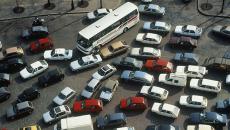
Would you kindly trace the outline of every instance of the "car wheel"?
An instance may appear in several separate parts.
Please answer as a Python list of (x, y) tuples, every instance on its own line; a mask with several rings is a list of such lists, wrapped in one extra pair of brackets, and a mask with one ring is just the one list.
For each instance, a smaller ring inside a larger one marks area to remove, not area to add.
[(128, 27), (125, 27), (123, 31), (123, 33), (127, 32), (128, 31)]

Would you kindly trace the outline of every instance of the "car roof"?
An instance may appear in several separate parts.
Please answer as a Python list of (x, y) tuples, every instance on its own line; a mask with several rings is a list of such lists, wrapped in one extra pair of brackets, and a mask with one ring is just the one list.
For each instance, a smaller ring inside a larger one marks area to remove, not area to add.
[(29, 101), (24, 101), (26, 102), (23, 102), (16, 104), (18, 110), (20, 110), (26, 108), (30, 106), (29, 103)]
[(206, 79), (202, 79), (202, 85), (213, 86), (217, 86), (219, 82), (215, 80)]
[(150, 9), (158, 9), (159, 7), (159, 5), (153, 4), (149, 4), (148, 7)]
[(115, 120), (124, 119), (124, 113), (112, 113), (114, 114), (109, 114), (109, 119), (111, 120)]
[(193, 95), (192, 96), (192, 101), (197, 102), (202, 102), (204, 98), (203, 96)]
[(166, 22), (158, 21), (156, 21), (155, 24), (155, 26), (161, 27), (165, 27), (166, 26)]
[(147, 74), (148, 76), (148, 73), (141, 71), (135, 71), (134, 76), (134, 77), (145, 78), (146, 76)]
[(37, 61), (31, 64), (32, 69), (33, 68), (36, 68), (40, 66), (43, 66), (40, 61)]
[(157, 126), (157, 130), (174, 130), (174, 127), (168, 124), (161, 124)]
[(111, 45), (113, 49), (116, 49), (121, 47), (124, 46), (123, 42), (122, 41), (118, 41), (111, 44)]
[(175, 106), (170, 104), (164, 103), (162, 108), (163, 110), (167, 110), (168, 112), (168, 110), (173, 112), (177, 111), (178, 108)]
[(96, 99), (86, 99), (88, 100), (83, 100), (85, 101), (85, 105), (88, 106), (95, 106), (99, 104), (100, 100)]
[(140, 103), (144, 102), (144, 97), (130, 97), (130, 98), (133, 104), (134, 103)]
[(62, 73), (61, 69), (60, 68), (56, 68), (54, 69), (49, 71), (48, 74), (49, 75), (56, 75)]
[(87, 86), (94, 88), (99, 82), (100, 84), (100, 80), (93, 78), (88, 82), (88, 85)]
[(56, 54), (65, 54), (66, 49), (64, 48), (58, 48), (54, 49), (54, 50)]
[(44, 44), (42, 43), (47, 43), (51, 40), (48, 38), (42, 38), (38, 40), (40, 42), (38, 43)]
[(6, 54), (13, 53), (17, 52), (18, 51), (18, 47), (10, 47), (12, 48), (8, 48), (5, 50)]
[(165, 91), (165, 89), (155, 86), (154, 85), (151, 89), (151, 93), (152, 92), (160, 94), (163, 94)]
[(108, 12), (106, 8), (100, 8), (102, 9), (97, 9), (97, 12), (100, 13), (107, 13)]
[(148, 53), (153, 53), (155, 49), (150, 47), (143, 47), (143, 52)]
[(10, 79), (10, 75), (5, 73), (0, 73), (0, 79), (4, 79), (9, 80)]
[(96, 59), (92, 56), (94, 55), (89, 55), (82, 57), (82, 60), (85, 62), (94, 61)]
[(199, 72), (201, 66), (189, 65), (188, 67), (188, 71)]
[(230, 26), (227, 26), (225, 29), (225, 30), (230, 31)]
[(31, 94), (32, 92), (37, 91), (37, 89), (32, 87), (29, 88), (24, 90), (23, 93), (27, 94)]
[(65, 105), (60, 105), (62, 106), (55, 107), (54, 110), (56, 114), (60, 113), (64, 111), (66, 111)]
[(118, 81), (117, 80), (113, 80), (109, 79), (105, 84), (104, 87), (107, 88), (111, 89), (112, 90), (114, 86)]
[(196, 30), (197, 27), (193, 25), (187, 25), (186, 28), (188, 30)]
[(158, 34), (150, 33), (146, 33), (145, 37), (148, 38), (154, 39), (158, 40), (160, 36)]
[(106, 65), (102, 66), (104, 67), (99, 68), (105, 72), (109, 71), (111, 68), (112, 67), (108, 64)]
[(67, 95), (74, 90), (70, 89), (72, 88), (67, 87), (65, 88), (61, 91), (62, 94)]
[[(162, 66), (168, 66), (166, 65), (170, 62), (169, 61), (165, 59), (160, 58), (156, 60), (156, 64)], [(154, 62), (154, 61), (153, 60), (153, 62)]]
[(32, 29), (33, 32), (40, 31), (48, 32), (48, 28), (45, 26), (33, 26)]

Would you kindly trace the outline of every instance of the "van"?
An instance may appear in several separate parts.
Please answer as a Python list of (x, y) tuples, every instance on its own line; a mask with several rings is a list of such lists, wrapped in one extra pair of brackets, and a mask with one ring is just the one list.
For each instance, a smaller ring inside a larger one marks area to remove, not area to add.
[(186, 87), (187, 81), (187, 75), (182, 73), (170, 73), (168, 74), (161, 74), (159, 75), (159, 79), (158, 79), (160, 83), (162, 83), (170, 85), (177, 86)]

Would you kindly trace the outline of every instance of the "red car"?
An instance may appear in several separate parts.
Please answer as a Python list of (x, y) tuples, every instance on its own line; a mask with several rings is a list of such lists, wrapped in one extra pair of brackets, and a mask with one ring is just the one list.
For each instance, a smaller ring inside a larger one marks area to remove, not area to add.
[(103, 109), (103, 104), (101, 100), (95, 99), (85, 99), (87, 100), (79, 101), (75, 101), (73, 105), (73, 108), (74, 112), (80, 112), (78, 113), (83, 112), (93, 112), (93, 113), (102, 111)]
[(144, 66), (146, 68), (150, 71), (152, 71), (164, 73), (169, 73), (173, 72), (173, 64), (167, 60), (166, 59), (158, 58), (160, 59), (152, 60), (147, 60)]
[(47, 37), (48, 38), (42, 38), (38, 40), (34, 41), (30, 43), (30, 48), (29, 48), (31, 52), (36, 53), (49, 49), (52, 49), (53, 45), (53, 43), (51, 39)]
[(120, 104), (120, 108), (126, 110), (145, 110), (147, 107), (147, 103), (144, 97), (128, 97), (130, 98), (122, 99), (121, 98)]

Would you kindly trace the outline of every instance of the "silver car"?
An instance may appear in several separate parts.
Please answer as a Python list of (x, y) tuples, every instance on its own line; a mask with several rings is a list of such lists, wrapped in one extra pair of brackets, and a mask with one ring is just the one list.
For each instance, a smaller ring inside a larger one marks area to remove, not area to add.
[(146, 85), (152, 85), (154, 81), (154, 79), (153, 75), (151, 75), (145, 72), (141, 71), (134, 71), (126, 70), (124, 71), (123, 71), (120, 77), (122, 80), (127, 81), (132, 81), (136, 83), (140, 83)]
[(70, 88), (68, 87), (67, 87), (63, 89), (53, 100), (54, 103), (58, 105), (62, 105), (66, 103), (72, 98), (76, 95), (76, 92)]
[(114, 74), (117, 70), (115, 67), (109, 64), (108, 64), (106, 65), (105, 65), (102, 67), (96, 72), (92, 75), (92, 77), (99, 80), (103, 80), (111, 76), (113, 75), (111, 74)]
[(144, 5), (146, 4), (142, 4), (138, 6), (138, 9), (140, 13), (151, 14), (157, 16), (161, 16), (165, 15), (165, 7), (161, 7), (158, 5), (154, 4), (150, 4)]
[(132, 48), (130, 52), (130, 56), (133, 57), (144, 59), (150, 59), (157, 58), (161, 57), (161, 50), (159, 49), (154, 48), (150, 47), (144, 47), (142, 48)]
[(156, 21), (154, 22), (144, 22), (143, 29), (147, 31), (151, 31), (158, 34), (163, 35), (164, 35), (168, 34), (171, 29), (171, 24), (164, 22), (160, 21)]
[(94, 78), (90, 80), (85, 88), (81, 93), (81, 96), (88, 99), (92, 98), (92, 97), (100, 87), (100, 80), (96, 79), (95, 80)]
[(116, 80), (113, 80), (109, 79), (105, 84), (102, 89), (100, 96), (100, 99), (105, 102), (107, 102), (111, 101), (112, 97), (113, 97), (114, 93), (116, 90), (119, 84), (120, 83)]

